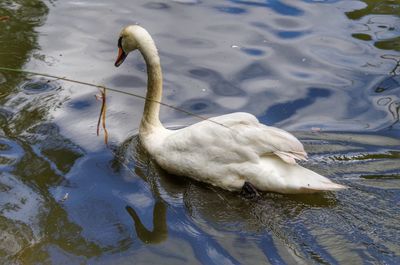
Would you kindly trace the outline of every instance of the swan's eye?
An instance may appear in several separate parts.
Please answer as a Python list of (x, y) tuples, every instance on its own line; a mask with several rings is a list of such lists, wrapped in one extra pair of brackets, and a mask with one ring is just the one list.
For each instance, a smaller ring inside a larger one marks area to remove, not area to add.
[(122, 35), (118, 40), (118, 48), (121, 48), (122, 50)]

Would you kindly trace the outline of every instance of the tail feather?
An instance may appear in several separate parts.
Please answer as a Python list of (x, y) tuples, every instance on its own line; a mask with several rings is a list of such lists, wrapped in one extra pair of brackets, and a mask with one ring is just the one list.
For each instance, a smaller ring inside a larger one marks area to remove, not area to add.
[(289, 152), (279, 151), (275, 151), (274, 154), (281, 158), (284, 161), (289, 164), (295, 164), (297, 163), (296, 160), (307, 160), (307, 154), (304, 152)]
[[(335, 183), (329, 179), (313, 171), (295, 163), (295, 159), (286, 153), (278, 153), (277, 156), (268, 156), (261, 158), (261, 170), (257, 171), (258, 177), (256, 179), (258, 182), (256, 187), (261, 190), (265, 190), (274, 191), (282, 193), (289, 193), (293, 194), (298, 193), (312, 193), (326, 191), (339, 191), (348, 188), (347, 186)], [(292, 160), (292, 163), (286, 162)]]
[(320, 185), (314, 185), (311, 187), (302, 187), (300, 188), (302, 191), (311, 193), (325, 191), (337, 191), (349, 188), (348, 186), (343, 185), (332, 182), (327, 182), (325, 183), (320, 183)]

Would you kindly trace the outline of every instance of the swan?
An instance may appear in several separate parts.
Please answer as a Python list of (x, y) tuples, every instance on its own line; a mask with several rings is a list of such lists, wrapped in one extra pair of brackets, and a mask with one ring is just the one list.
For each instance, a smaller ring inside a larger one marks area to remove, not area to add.
[(118, 41), (118, 56), (114, 66), (118, 67), (122, 64), (130, 52), (136, 50), (140, 51), (146, 63), (148, 79), (146, 100), (139, 131), (139, 139), (146, 150), (161, 168), (171, 174), (188, 177), (231, 191), (244, 191), (251, 194), (260, 191), (269, 191), (287, 194), (306, 193), (311, 193), (323, 191), (335, 191), (347, 188), (346, 186), (332, 182), (331, 180), (299, 165), (296, 160), (307, 160), (307, 155), (300, 141), (293, 135), (281, 129), (261, 124), (256, 117), (248, 113), (238, 112), (211, 118), (181, 129), (175, 130), (166, 129), (159, 120), (160, 103), (162, 98), (162, 71), (157, 48), (150, 34), (142, 27), (138, 25), (131, 25), (122, 29)]

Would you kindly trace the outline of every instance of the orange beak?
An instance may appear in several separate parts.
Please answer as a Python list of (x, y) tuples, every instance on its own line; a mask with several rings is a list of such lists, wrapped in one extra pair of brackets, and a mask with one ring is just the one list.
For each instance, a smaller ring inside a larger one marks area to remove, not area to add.
[(115, 62), (115, 66), (118, 67), (122, 64), (127, 56), (127, 54), (123, 51), (124, 50), (120, 47), (118, 51), (118, 56), (116, 61)]

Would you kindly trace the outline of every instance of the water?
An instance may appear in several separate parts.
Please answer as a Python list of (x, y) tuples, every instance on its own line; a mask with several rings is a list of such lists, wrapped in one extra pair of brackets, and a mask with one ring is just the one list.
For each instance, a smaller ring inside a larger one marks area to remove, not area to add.
[[(130, 55), (121, 68), (114, 68), (119, 30), (126, 24), (140, 23), (151, 32), (160, 50), (165, 80), (164, 102), (207, 117), (235, 111), (246, 111), (254, 114), (264, 123), (281, 127), (292, 132), (301, 139), (310, 155), (306, 166), (340, 183), (350, 186), (346, 191), (313, 195), (283, 195), (265, 192), (259, 201), (246, 200), (237, 195), (187, 179), (168, 175), (154, 164), (136, 140), (143, 106), (142, 100), (115, 93), (108, 93), (107, 127), (110, 135), (110, 148), (106, 147), (102, 137), (96, 137), (96, 126), (101, 103), (95, 99), (96, 89), (60, 81), (0, 71), (0, 263), (9, 264), (308, 264), (400, 264), (400, 142), (399, 138), (400, 90), (400, 3), (394, 0), (334, 1), (236, 1), (76, 1), (5, 0), (0, 2), (0, 65), (49, 73), (104, 85), (144, 95), (146, 82), (145, 65), (139, 54)], [(161, 120), (169, 127), (189, 125), (198, 119), (162, 106)]]

